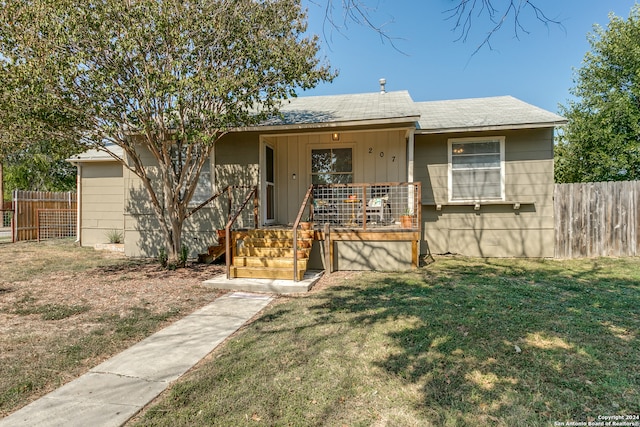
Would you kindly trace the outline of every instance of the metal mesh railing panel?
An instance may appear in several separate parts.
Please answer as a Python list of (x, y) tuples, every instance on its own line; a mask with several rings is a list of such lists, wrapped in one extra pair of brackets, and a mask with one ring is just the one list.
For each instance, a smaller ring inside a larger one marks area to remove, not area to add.
[(1, 215), (0, 222), (0, 228), (6, 228), (11, 227), (13, 215), (13, 210), (0, 210)]
[(322, 185), (314, 187), (314, 223), (319, 224), (327, 223), (337, 227), (390, 228), (418, 228), (420, 200), (420, 185), (415, 183), (383, 183), (381, 184), (366, 184)]
[(55, 239), (72, 237), (76, 236), (77, 225), (76, 227), (77, 211), (75, 210), (59, 209), (40, 209), (37, 213), (38, 240)]

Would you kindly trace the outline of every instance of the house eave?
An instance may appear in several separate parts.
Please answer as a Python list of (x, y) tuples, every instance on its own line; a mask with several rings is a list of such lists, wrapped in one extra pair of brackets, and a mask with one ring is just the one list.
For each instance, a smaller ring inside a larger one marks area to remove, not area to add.
[(110, 156), (107, 157), (102, 157), (80, 158), (70, 158), (66, 159), (66, 161), (73, 164), (84, 163), (90, 163), (117, 162), (121, 161)]
[(491, 131), (497, 131), (516, 130), (529, 129), (552, 128), (564, 125), (568, 122), (566, 121), (560, 121), (556, 122), (534, 123), (509, 124), (499, 125), (476, 126), (456, 127), (421, 129), (416, 129), (416, 134), (432, 134), (457, 133)]
[(420, 117), (419, 115), (411, 116), (391, 118), (375, 119), (356, 120), (314, 123), (292, 124), (266, 125), (262, 125), (243, 127), (234, 129), (233, 132), (273, 132), (296, 131), (332, 129), (350, 127), (381, 126), (396, 126), (400, 124), (407, 125), (407, 127), (415, 127)]
[(111, 151), (111, 152), (104, 149), (91, 149), (84, 153), (82, 153), (66, 159), (66, 161), (73, 164), (86, 163), (116, 162), (122, 162), (123, 156), (121, 153)]

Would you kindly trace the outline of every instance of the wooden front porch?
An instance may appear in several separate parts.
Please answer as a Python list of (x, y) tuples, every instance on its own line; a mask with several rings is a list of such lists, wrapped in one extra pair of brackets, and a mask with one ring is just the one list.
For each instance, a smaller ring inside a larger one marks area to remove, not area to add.
[(297, 239), (298, 244), (294, 247), (293, 231), (292, 227), (275, 227), (232, 231), (231, 236), (231, 255), (228, 259), (228, 278), (277, 279), (299, 281), (303, 279), (307, 270), (331, 272), (339, 270), (399, 270), (417, 268), (419, 260), (419, 246), (420, 232), (416, 230), (385, 230), (379, 229), (369, 230), (326, 227), (322, 230), (316, 229), (307, 233), (299, 232), (302, 236)]
[[(337, 270), (399, 270), (417, 268), (420, 254), (420, 210), (421, 190), (420, 183), (377, 183), (369, 184), (316, 185), (309, 187), (293, 224), (238, 229), (233, 227), (242, 211), (249, 208), (252, 197), (254, 213), (259, 209), (255, 191), (249, 193), (241, 206), (229, 220), (224, 235), (220, 239), (225, 246), (218, 245), (218, 252), (226, 252), (227, 278), (253, 278), (301, 280), (307, 270), (324, 270), (327, 274)], [(307, 223), (312, 223), (310, 231), (303, 229)]]

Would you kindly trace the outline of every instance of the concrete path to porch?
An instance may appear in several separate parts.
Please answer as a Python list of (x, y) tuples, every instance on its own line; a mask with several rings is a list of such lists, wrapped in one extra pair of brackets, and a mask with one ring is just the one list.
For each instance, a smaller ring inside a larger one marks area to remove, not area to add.
[(121, 426), (161, 393), (174, 381), (190, 369), (272, 301), (271, 295), (234, 292), (218, 298), (210, 304), (178, 321), (92, 369), (88, 373), (35, 401), (1, 420), (0, 427), (27, 426), (49, 426), (82, 427)]

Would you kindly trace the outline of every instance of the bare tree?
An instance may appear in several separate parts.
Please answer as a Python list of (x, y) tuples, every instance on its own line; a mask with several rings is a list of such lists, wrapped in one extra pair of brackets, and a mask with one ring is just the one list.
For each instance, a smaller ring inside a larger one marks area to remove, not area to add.
[[(458, 34), (456, 41), (468, 42), (473, 26), (480, 22), (481, 28), (486, 27), (486, 34), (477, 47), (473, 54), (485, 47), (492, 49), (491, 41), (494, 35), (509, 23), (513, 26), (513, 33), (518, 40), (523, 32), (528, 35), (529, 31), (523, 23), (523, 19), (527, 16), (533, 15), (540, 22), (546, 26), (553, 25), (563, 27), (560, 20), (552, 18), (532, 1), (526, 0), (455, 0), (453, 6), (443, 11), (445, 15), (445, 19), (453, 21), (453, 31)], [(379, 35), (382, 40), (388, 42), (397, 49), (395, 42), (399, 39), (387, 31), (387, 27), (394, 22), (393, 19), (382, 23), (378, 23), (375, 16), (379, 1), (361, 0), (330, 0), (309, 0), (314, 4), (324, 8), (324, 16), (325, 26), (323, 30), (327, 39), (326, 26), (341, 32), (347, 29), (350, 24), (362, 25), (369, 28)]]

